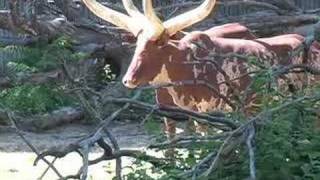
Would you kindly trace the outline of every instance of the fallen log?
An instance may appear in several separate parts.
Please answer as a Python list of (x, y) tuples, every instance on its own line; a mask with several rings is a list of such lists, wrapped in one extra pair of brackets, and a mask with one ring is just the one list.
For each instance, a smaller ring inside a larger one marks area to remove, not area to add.
[(35, 85), (44, 84), (50, 82), (50, 83), (55, 82), (62, 81), (63, 79), (63, 72), (60, 70), (54, 70), (50, 72), (47, 72), (31, 74), (21, 78), (22, 79), (12, 79), (8, 77), (0, 77), (0, 90), (1, 90), (13, 87), (18, 85), (25, 84), (31, 84)]
[(21, 118), (16, 118), (18, 119), (18, 123), (17, 124), (19, 128), (19, 129), (27, 131), (36, 131), (34, 132), (40, 131), (47, 130), (63, 125), (78, 121), (84, 118), (85, 114), (83, 109), (78, 107), (64, 107), (62, 108), (48, 113), (35, 115), (25, 118), (19, 117)]
[(259, 12), (241, 16), (235, 16), (223, 18), (215, 19), (217, 18), (210, 19), (206, 21), (202, 24), (195, 28), (198, 29), (207, 29), (216, 25), (229, 23), (233, 22), (237, 22), (242, 24), (246, 26), (253, 32), (260, 37), (270, 36), (293, 32), (297, 28), (305, 26), (317, 24), (320, 21), (317, 15), (296, 14), (290, 15), (278, 15), (272, 12), (265, 11), (263, 12)]
[(256, 20), (252, 21), (248, 20), (244, 20), (243, 23), (249, 27), (251, 29), (258, 34), (265, 35), (271, 35), (285, 33), (292, 31), (296, 28), (307, 25), (315, 24), (319, 22), (319, 20), (318, 16), (312, 15), (302, 15), (294, 16), (287, 15), (283, 16), (264, 16), (256, 17)]

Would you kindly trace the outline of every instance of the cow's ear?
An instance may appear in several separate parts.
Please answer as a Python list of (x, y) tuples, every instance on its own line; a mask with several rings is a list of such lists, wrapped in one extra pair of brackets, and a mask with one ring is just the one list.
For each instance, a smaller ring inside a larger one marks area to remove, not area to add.
[(162, 46), (166, 44), (166, 42), (162, 39), (157, 39), (155, 42), (157, 46)]
[(185, 35), (185, 34), (181, 32), (177, 32), (177, 33), (171, 36), (170, 39), (173, 40), (181, 40)]
[(137, 39), (132, 33), (128, 32), (121, 32), (120, 34), (122, 42), (124, 42), (122, 43), (126, 45), (135, 44), (137, 41)]

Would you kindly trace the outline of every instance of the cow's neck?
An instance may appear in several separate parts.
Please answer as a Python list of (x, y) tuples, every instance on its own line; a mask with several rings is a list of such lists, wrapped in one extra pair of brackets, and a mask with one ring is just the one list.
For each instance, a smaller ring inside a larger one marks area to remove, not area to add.
[(211, 111), (215, 109), (221, 109), (222, 101), (217, 98), (213, 96), (212, 91), (207, 86), (196, 84), (200, 83), (195, 80), (202, 81), (199, 77), (204, 75), (206, 73), (201, 71), (202, 68), (195, 68), (196, 66), (191, 63), (192, 60), (188, 54), (191, 52), (188, 51), (183, 51), (183, 54), (176, 54), (177, 57), (173, 57), (174, 61), (169, 62), (163, 65), (161, 72), (159, 76), (157, 76), (158, 80), (162, 79), (166, 79), (168, 83), (173, 83), (177, 85), (166, 87), (165, 88), (168, 92), (172, 98), (175, 104), (182, 108), (192, 110), (198, 111), (205, 112)]
[(169, 55), (164, 63), (163, 63), (160, 71), (156, 77), (149, 83), (156, 85), (166, 85), (169, 83), (173, 83), (177, 85), (172, 86), (164, 87), (168, 92), (172, 98), (175, 104), (180, 107), (186, 109), (198, 111), (205, 112), (211, 111), (215, 109), (220, 109), (224, 102), (213, 93), (211, 89), (204, 85), (199, 85), (196, 80), (203, 80), (204, 75), (207, 73), (203, 71), (202, 64), (195, 65), (191, 63), (198, 60), (194, 59), (192, 55), (192, 50), (187, 47), (183, 48), (176, 46), (172, 46), (168, 52), (170, 52), (171, 56)]
[(181, 84), (185, 81), (189, 81), (194, 79), (194, 75), (192, 71), (189, 70), (191, 66), (185, 63), (186, 61), (187, 53), (188, 52), (177, 49), (177, 47), (172, 45), (170, 48), (169, 55), (165, 59), (164, 63), (162, 64), (159, 72), (155, 77), (150, 83), (150, 84), (155, 85), (166, 85), (169, 83), (177, 83)]

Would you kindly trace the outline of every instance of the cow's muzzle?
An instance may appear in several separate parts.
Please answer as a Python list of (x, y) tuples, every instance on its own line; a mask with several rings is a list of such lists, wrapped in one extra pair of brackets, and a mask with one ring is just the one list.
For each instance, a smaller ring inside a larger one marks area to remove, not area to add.
[(137, 87), (137, 85), (136, 85), (134, 80), (129, 79), (125, 78), (124, 79), (123, 77), (122, 82), (124, 85), (125, 86), (128, 88), (133, 89)]

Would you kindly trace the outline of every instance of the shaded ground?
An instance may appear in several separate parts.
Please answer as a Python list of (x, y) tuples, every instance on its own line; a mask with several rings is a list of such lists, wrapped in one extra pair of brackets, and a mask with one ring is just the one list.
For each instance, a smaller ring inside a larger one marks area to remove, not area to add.
[[(37, 149), (42, 150), (54, 146), (64, 145), (73, 142), (82, 137), (93, 131), (95, 128), (94, 126), (76, 125), (66, 125), (68, 126), (60, 127), (55, 129), (40, 133), (29, 133), (25, 136)], [(121, 148), (141, 148), (146, 146), (150, 142), (151, 138), (139, 124), (135, 123), (121, 123), (117, 122), (110, 125), (110, 130), (116, 138)], [(0, 133), (0, 152), (31, 152), (27, 145), (23, 142), (19, 136), (14, 133)]]
[[(34, 168), (33, 163), (35, 156), (21, 139), (14, 133), (0, 133), (0, 180), (34, 180), (39, 178), (47, 166), (42, 162)], [(94, 130), (94, 126), (74, 125), (67, 125), (69, 126), (62, 127), (38, 134), (34, 133), (28, 133), (26, 136), (35, 147), (40, 151), (42, 151), (50, 147), (55, 146), (65, 145), (76, 140), (76, 139), (89, 133)], [(147, 134), (143, 128), (139, 127), (139, 124), (131, 123), (122, 123), (116, 122), (110, 126), (110, 130), (117, 139), (121, 148), (136, 149), (144, 148), (150, 143), (152, 138)], [(81, 160), (77, 154), (74, 153), (61, 160), (59, 160), (55, 163), (62, 175), (68, 175), (76, 173), (81, 164)], [(101, 179), (111, 179), (113, 172), (114, 162), (110, 161), (111, 162), (104, 162), (90, 168), (89, 171), (90, 179), (100, 180)], [(56, 175), (50, 171), (44, 177), (45, 180), (57, 179)], [(123, 158), (123, 166), (131, 166), (132, 159), (127, 158)], [(101, 153), (98, 149), (95, 149), (90, 158), (97, 156)]]

